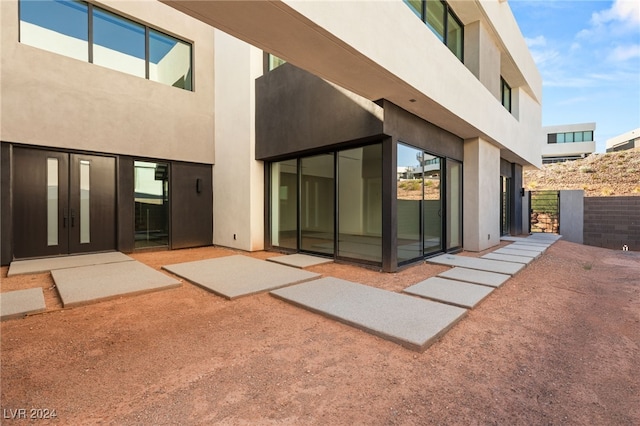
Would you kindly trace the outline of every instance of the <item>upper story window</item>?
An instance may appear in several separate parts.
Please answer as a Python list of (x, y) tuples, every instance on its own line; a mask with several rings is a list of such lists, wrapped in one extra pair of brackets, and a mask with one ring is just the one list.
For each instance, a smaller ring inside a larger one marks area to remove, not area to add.
[(512, 97), (511, 94), (512, 90), (511, 88), (501, 76), (501, 101), (503, 106), (510, 112), (511, 112)]
[(593, 142), (593, 131), (579, 131), (577, 132), (550, 133), (549, 133), (547, 137), (548, 138), (547, 143), (549, 144), (562, 143), (585, 142)]
[(29, 45), (147, 79), (187, 90), (192, 90), (192, 46), (188, 43), (136, 22), (88, 3), (72, 0), (20, 0), (20, 42)]
[(463, 62), (463, 51), (464, 29), (462, 23), (455, 15), (446, 2), (439, 0), (404, 0), (415, 14), (422, 19), (438, 38)]

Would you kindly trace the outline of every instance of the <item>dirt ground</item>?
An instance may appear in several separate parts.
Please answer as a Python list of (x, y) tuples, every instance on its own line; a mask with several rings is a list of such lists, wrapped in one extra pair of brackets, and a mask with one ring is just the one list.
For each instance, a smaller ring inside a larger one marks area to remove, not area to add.
[[(118, 299), (73, 309), (62, 309), (49, 274), (6, 278), (6, 268), (2, 268), (2, 290), (39, 286), (45, 289), (48, 312), (1, 323), (1, 404), (3, 424), (325, 424), (329, 425), (356, 424), (511, 424), (640, 425), (640, 254), (590, 247), (559, 241), (542, 256), (493, 293), (424, 353), (415, 352), (263, 294), (228, 301), (187, 283), (174, 290)], [(447, 267), (420, 264), (391, 275), (353, 266), (333, 264), (310, 268), (317, 272), (395, 291), (442, 271)], [(134, 254), (135, 258), (156, 268), (166, 264), (232, 254), (217, 247), (187, 250)], [(55, 420), (10, 420), (20, 408), (41, 418), (47, 410), (55, 410)], [(261, 259), (273, 253), (254, 253)]]

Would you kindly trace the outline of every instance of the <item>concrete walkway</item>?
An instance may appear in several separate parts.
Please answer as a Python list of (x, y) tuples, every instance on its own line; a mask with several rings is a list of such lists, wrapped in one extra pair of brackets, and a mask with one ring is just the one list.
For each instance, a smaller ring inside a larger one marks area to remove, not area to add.
[[(511, 244), (479, 258), (447, 254), (431, 258), (426, 262), (453, 266), (453, 268), (409, 287), (401, 294), (330, 277), (318, 279), (320, 275), (299, 269), (332, 260), (304, 255), (278, 256), (264, 261), (241, 255), (237, 255), (164, 266), (164, 269), (214, 293), (230, 299), (266, 291), (278, 298), (418, 351), (425, 349), (493, 291), (536, 258), (560, 237), (547, 235), (527, 237), (506, 237)], [(31, 266), (31, 271), (50, 268), (65, 307), (178, 286), (179, 282), (122, 254), (106, 253), (87, 257), (75, 256), (57, 259), (45, 259)], [(2, 294), (2, 319), (44, 309), (44, 302), (41, 289), (31, 289), (22, 294)], [(24, 264), (17, 271), (29, 270)], [(68, 268), (57, 269), (61, 264)], [(87, 262), (89, 266), (77, 266)], [(26, 301), (18, 303), (19, 297)], [(95, 265), (98, 260), (105, 263)]]

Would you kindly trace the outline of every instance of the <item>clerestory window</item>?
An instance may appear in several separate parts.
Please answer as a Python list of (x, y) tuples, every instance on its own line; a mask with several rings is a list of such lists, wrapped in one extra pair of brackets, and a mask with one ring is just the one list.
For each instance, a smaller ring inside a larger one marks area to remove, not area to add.
[(454, 13), (446, 2), (439, 0), (403, 0), (410, 8), (452, 52), (461, 61), (463, 61), (464, 28), (460, 20), (456, 17)]
[(19, 0), (20, 38), (21, 43), (147, 79), (187, 90), (193, 90), (192, 73), (192, 45), (184, 41), (147, 26), (85, 2), (73, 0)]

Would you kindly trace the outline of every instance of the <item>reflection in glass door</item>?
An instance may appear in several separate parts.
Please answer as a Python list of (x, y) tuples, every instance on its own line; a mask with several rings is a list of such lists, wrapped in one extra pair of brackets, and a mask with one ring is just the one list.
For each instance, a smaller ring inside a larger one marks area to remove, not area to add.
[(441, 158), (426, 153), (421, 150), (398, 144), (397, 151), (397, 262), (401, 263), (421, 258), (426, 255), (441, 251), (443, 247), (443, 203), (441, 179), (443, 162)]
[(501, 235), (506, 235), (510, 233), (511, 218), (509, 206), (510, 206), (510, 196), (511, 178), (501, 176), (501, 180), (500, 184), (501, 188)]
[(431, 253), (441, 251), (442, 247), (442, 205), (441, 182), (441, 163), (440, 158), (424, 153), (422, 163), (424, 171), (424, 176), (423, 183), (424, 189), (423, 194), (423, 225), (424, 229), (423, 236), (423, 254), (427, 255)]
[(462, 199), (462, 164), (456, 160), (446, 159), (446, 193), (447, 219), (446, 246), (447, 250), (455, 249), (462, 246), (462, 217), (461, 213)]
[(334, 234), (335, 230), (334, 207), (335, 192), (334, 169), (334, 153), (301, 158), (300, 219), (300, 250), (333, 255), (334, 251)]
[(160, 163), (140, 161), (134, 161), (135, 203), (135, 249), (169, 246), (169, 210), (169, 191), (168, 180), (169, 168), (167, 163)]
[(423, 195), (422, 177), (423, 173), (422, 162), (422, 151), (398, 143), (397, 148), (397, 259), (399, 263), (422, 257), (421, 206)]
[(270, 216), (271, 222), (271, 244), (274, 246), (297, 250), (297, 205), (298, 201), (297, 190), (297, 159), (287, 160), (288, 161), (275, 162), (271, 164), (271, 188), (270, 192), (271, 200), (271, 212)]

